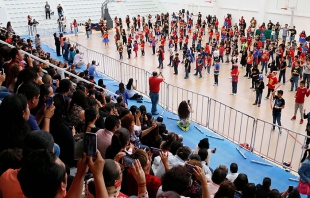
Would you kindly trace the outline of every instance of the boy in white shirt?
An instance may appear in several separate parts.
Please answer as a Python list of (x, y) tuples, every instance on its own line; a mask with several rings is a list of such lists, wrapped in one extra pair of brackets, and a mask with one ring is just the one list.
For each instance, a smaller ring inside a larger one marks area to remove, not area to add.
[(228, 178), (226, 179), (232, 182), (234, 182), (235, 178), (236, 179), (238, 175), (237, 171), (238, 173), (238, 165), (235, 163), (231, 163), (230, 168), (230, 170), (231, 174), (228, 174), (226, 178)]

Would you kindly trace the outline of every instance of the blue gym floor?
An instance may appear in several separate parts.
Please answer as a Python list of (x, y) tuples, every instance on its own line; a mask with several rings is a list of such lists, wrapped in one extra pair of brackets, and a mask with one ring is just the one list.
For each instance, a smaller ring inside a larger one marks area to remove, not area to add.
[[(211, 166), (213, 169), (220, 164), (225, 164), (229, 168), (230, 164), (234, 162), (238, 164), (239, 168), (239, 173), (243, 173), (247, 174), (249, 181), (256, 184), (261, 183), (264, 177), (270, 177), (272, 181), (272, 189), (277, 189), (281, 192), (285, 191), (290, 185), (297, 187), (298, 183), (294, 181), (290, 181), (289, 178), (297, 178), (296, 176), (274, 165), (268, 166), (252, 163), (251, 160), (254, 160), (270, 164), (269, 162), (258, 156), (251, 153), (244, 149), (240, 148), (240, 150), (246, 155), (246, 160), (236, 149), (238, 146), (231, 142), (227, 140), (221, 140), (213, 138), (209, 138), (210, 146), (212, 148), (217, 148), (216, 153), (211, 155)], [(177, 115), (170, 112), (165, 111), (163, 114), (164, 122), (167, 126), (167, 130), (174, 132), (183, 136), (183, 144), (194, 150), (200, 139), (206, 138), (206, 134), (219, 137), (216, 134), (200, 126), (198, 126), (203, 133), (196, 129), (195, 124), (196, 123), (192, 123), (188, 132), (184, 132), (180, 130), (176, 123), (177, 121), (166, 118), (169, 117), (178, 118)], [(101, 74), (105, 84), (108, 90), (115, 92), (118, 88), (118, 82), (114, 81), (107, 77)], [(42, 43), (43, 50), (50, 53), (52, 58), (63, 61), (63, 57), (57, 57), (55, 51)], [(129, 100), (129, 106), (134, 105), (141, 106), (143, 103), (149, 111), (151, 108), (151, 103), (149, 102), (138, 103), (135, 101)], [(158, 106), (158, 112), (161, 113), (164, 109), (160, 106)], [(150, 101), (149, 98), (144, 97), (144, 101)], [(85, 70), (87, 66), (83, 66), (80, 70)], [(96, 76), (96, 83), (98, 79)]]

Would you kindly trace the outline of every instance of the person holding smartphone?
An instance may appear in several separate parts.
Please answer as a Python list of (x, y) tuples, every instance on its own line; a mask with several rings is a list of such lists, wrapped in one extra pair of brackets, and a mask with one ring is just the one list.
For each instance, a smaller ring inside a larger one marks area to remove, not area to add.
[(183, 131), (188, 131), (190, 126), (191, 120), (190, 122), (189, 116), (190, 118), (191, 108), (191, 104), (189, 99), (186, 103), (186, 101), (182, 101), (179, 105), (178, 110), (178, 115), (180, 119), (177, 123), (178, 127)]
[(2, 85), (6, 78), (6, 76), (4, 72), (2, 71), (4, 70), (0, 71), (0, 100), (2, 100), (6, 97), (12, 94), (10, 93), (9, 93), (7, 88), (3, 86)]
[(152, 74), (152, 77), (149, 77), (149, 88), (150, 92), (149, 95), (151, 99), (152, 107), (151, 111), (152, 115), (158, 115), (159, 113), (157, 111), (157, 106), (159, 98), (160, 85), (165, 79), (162, 73), (158, 74), (155, 70)]

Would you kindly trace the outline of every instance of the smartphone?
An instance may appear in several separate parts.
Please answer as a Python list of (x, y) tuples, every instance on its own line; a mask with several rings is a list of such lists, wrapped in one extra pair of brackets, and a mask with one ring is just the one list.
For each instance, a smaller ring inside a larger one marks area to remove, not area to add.
[(4, 72), (4, 68), (2, 68), (2, 74), (6, 74)]
[(54, 84), (58, 81), (54, 79), (52, 81), (53, 85)]
[(196, 167), (190, 164), (186, 163), (185, 166), (187, 169), (189, 173), (193, 174), (194, 172), (194, 168)]
[(87, 156), (91, 156), (96, 157), (97, 145), (97, 134), (95, 133), (86, 132), (84, 136), (84, 144), (85, 152)]
[(134, 159), (130, 157), (126, 156), (124, 157), (123, 158), (123, 165), (125, 165), (127, 167), (132, 168), (132, 164), (135, 163)]
[(73, 142), (74, 148), (74, 160), (76, 160), (83, 157), (83, 152), (85, 151), (84, 146), (84, 133), (80, 133), (73, 136), (73, 138), (74, 144)]
[(289, 194), (294, 188), (293, 186), (289, 186), (288, 190)]
[(53, 97), (47, 97), (46, 104), (46, 109), (48, 109), (51, 105), (53, 102)]
[(153, 154), (158, 155), (159, 155), (159, 154), (162, 150), (158, 148), (151, 147), (150, 149)]
[(188, 103), (190, 103), (190, 100), (188, 100)]

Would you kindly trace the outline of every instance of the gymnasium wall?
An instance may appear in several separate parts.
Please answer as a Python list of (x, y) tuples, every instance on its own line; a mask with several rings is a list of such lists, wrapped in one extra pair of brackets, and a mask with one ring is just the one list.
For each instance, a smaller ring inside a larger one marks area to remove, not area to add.
[[(267, 23), (270, 19), (274, 23), (279, 22), (282, 26), (286, 23), (290, 25), (292, 13), (290, 7), (295, 7), (294, 14), (293, 23), (296, 27), (298, 33), (303, 30), (310, 35), (310, 26), (308, 25), (310, 21), (310, 4), (309, 0), (211, 0), (211, 3), (207, 0), (159, 0), (169, 12), (177, 12), (182, 9), (188, 10), (196, 15), (200, 11), (204, 17), (209, 14), (213, 15), (216, 14), (220, 21), (220, 23), (223, 22), (224, 17), (228, 13), (232, 14), (233, 23), (238, 22), (241, 16), (245, 17), (247, 24), (253, 16), (256, 18), (258, 24), (261, 24), (263, 22)], [(284, 6), (289, 8), (287, 10), (283, 10)]]

